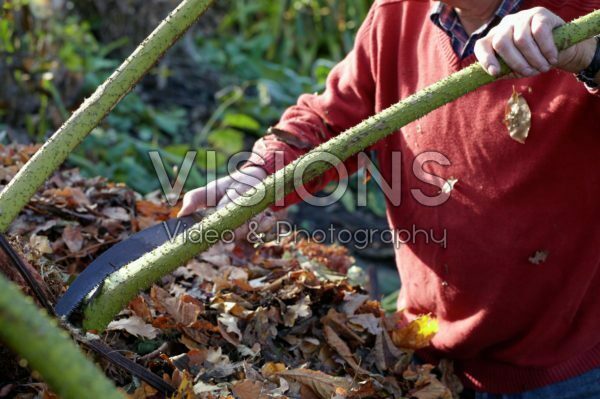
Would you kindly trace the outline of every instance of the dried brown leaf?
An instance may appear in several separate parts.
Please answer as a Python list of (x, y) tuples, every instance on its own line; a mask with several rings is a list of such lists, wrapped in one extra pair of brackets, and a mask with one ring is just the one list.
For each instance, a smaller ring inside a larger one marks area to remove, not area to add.
[(356, 315), (349, 317), (349, 321), (352, 325), (356, 325), (361, 327), (366, 330), (373, 335), (378, 335), (382, 330), (381, 323), (381, 319), (377, 317), (371, 313), (362, 314)]
[(442, 384), (447, 387), (451, 392), (454, 398), (454, 399), (458, 399), (464, 388), (462, 383), (458, 377), (454, 372), (454, 365), (452, 361), (446, 359), (442, 359), (439, 364), (438, 367), (442, 374), (441, 379)]
[(346, 293), (344, 299), (344, 304), (342, 305), (342, 309), (346, 315), (350, 316), (354, 314), (360, 306), (362, 306), (369, 298), (369, 296), (364, 294), (350, 293)]
[(143, 381), (142, 383), (132, 394), (127, 396), (131, 399), (149, 399), (162, 397), (162, 395), (155, 389)]
[(310, 387), (304, 384), (301, 384), (300, 393), (300, 397), (303, 399), (319, 399), (319, 398)]
[(48, 237), (34, 234), (30, 236), (29, 243), (32, 249), (38, 253), (43, 255), (44, 254), (49, 254), (53, 253)]
[(377, 336), (374, 348), (376, 364), (379, 370), (383, 372), (387, 370), (395, 374), (402, 374), (411, 361), (413, 352), (400, 350), (393, 342), (387, 331), (384, 330)]
[(352, 385), (352, 381), (349, 379), (341, 377), (335, 377), (319, 371), (304, 369), (293, 369), (280, 372), (279, 375), (287, 379), (291, 379), (307, 386), (318, 396), (323, 399), (329, 399), (332, 395), (336, 394), (336, 390), (340, 388), (348, 392)]
[(261, 369), (261, 373), (265, 378), (269, 379), (273, 376), (277, 374), (286, 370), (286, 367), (284, 363), (266, 362)]
[(145, 217), (150, 217), (154, 220), (164, 221), (168, 219), (170, 214), (170, 209), (166, 205), (147, 200), (140, 200), (136, 202), (136, 209), (139, 214)]
[(140, 295), (131, 301), (128, 306), (134, 313), (136, 315), (142, 319), (148, 322), (152, 320), (152, 314), (150, 308), (146, 302), (143, 296)]
[(218, 386), (213, 384), (209, 384), (202, 381), (200, 381), (194, 385), (193, 390), (196, 395), (200, 395), (202, 394), (215, 392), (221, 390), (221, 387)]
[(81, 231), (81, 227), (78, 225), (67, 225), (63, 230), (62, 237), (69, 250), (72, 252), (79, 252), (82, 248), (84, 240)]
[(223, 314), (217, 318), (220, 325), (222, 325), (227, 333), (232, 333), (237, 335), (237, 340), (241, 340), (242, 336), (242, 332), (240, 330), (238, 326), (238, 318), (232, 315), (228, 314)]
[(220, 242), (211, 247), (206, 251), (200, 255), (201, 259), (215, 266), (230, 266), (231, 264), (230, 256), (229, 255), (234, 248), (235, 244), (224, 244)]
[(453, 396), (449, 389), (442, 384), (441, 382), (434, 378), (432, 378), (428, 383), (421, 388), (415, 391), (411, 392), (410, 397), (417, 399), (453, 399)]
[(152, 339), (156, 338), (160, 330), (145, 322), (144, 320), (137, 316), (132, 316), (130, 317), (113, 321), (105, 328), (109, 331), (123, 330), (133, 335), (141, 338)]
[(311, 302), (310, 297), (307, 295), (301, 298), (295, 305), (287, 306), (286, 311), (283, 317), (285, 326), (290, 327), (294, 326), (298, 318), (302, 318), (311, 317), (312, 313), (310, 306)]
[(522, 144), (524, 144), (529, 134), (531, 127), (531, 110), (525, 98), (513, 88), (513, 92), (507, 104), (505, 112), (505, 124), (509, 132), (510, 137), (514, 140)]
[(174, 372), (174, 377), (177, 376), (174, 380), (175, 381), (179, 380), (178, 383), (178, 387), (176, 392), (171, 399), (194, 399), (193, 377), (185, 370), (181, 371), (176, 369)]
[(259, 381), (254, 381), (247, 379), (236, 383), (233, 385), (232, 392), (240, 399), (257, 399), (261, 397), (263, 392), (263, 383)]
[(349, 347), (337, 333), (329, 326), (325, 324), (324, 329), (324, 333), (326, 341), (350, 366), (358, 372), (366, 374), (371, 374), (358, 365)]
[(107, 207), (102, 210), (102, 213), (108, 218), (124, 222), (126, 222), (130, 221), (130, 215), (127, 211), (127, 210), (121, 207)]
[(184, 326), (189, 326), (193, 324), (204, 311), (204, 307), (202, 303), (196, 299), (189, 295), (185, 294), (178, 297), (176, 301), (176, 307), (173, 309), (169, 309), (173, 316), (176, 321)]

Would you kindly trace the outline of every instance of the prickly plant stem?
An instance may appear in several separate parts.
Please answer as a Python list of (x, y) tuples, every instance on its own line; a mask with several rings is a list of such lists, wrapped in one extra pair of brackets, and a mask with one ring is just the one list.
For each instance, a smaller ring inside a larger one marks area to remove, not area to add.
[[(309, 182), (332, 166), (323, 160), (330, 153), (342, 161), (368, 147), (407, 124), (448, 103), (474, 90), (495, 80), (479, 64), (475, 64), (413, 95), (323, 144), (267, 178), (252, 195), (243, 197), (237, 204), (233, 203), (201, 221), (193, 229), (201, 234), (201, 239), (185, 240), (185, 234), (178, 240), (170, 241), (121, 269), (106, 280), (100, 293), (85, 309), (84, 328), (102, 330), (125, 305), (141, 291), (148, 288), (156, 281), (197, 254), (209, 248), (212, 235), (236, 228), (274, 203), (276, 198), (281, 198), (294, 188), (294, 169), (306, 168), (302, 181)], [(555, 30), (555, 40), (561, 50), (600, 33), (600, 10)], [(509, 70), (504, 64), (503, 75), (509, 74)]]
[(10, 224), (42, 184), (62, 163), (72, 151), (133, 87), (167, 50), (195, 21), (214, 0), (183, 0), (179, 5), (137, 48), (101, 86), (85, 101), (44, 145), (21, 169), (0, 194), (0, 232), (5, 232)]
[(97, 398), (118, 399), (125, 398), (105, 376), (98, 367), (85, 357), (66, 332), (57, 326), (56, 321), (50, 318), (45, 311), (37, 307), (31, 299), (18, 290), (16, 286), (0, 274), (0, 340), (26, 360), (29, 368), (38, 372), (55, 392), (63, 399)]

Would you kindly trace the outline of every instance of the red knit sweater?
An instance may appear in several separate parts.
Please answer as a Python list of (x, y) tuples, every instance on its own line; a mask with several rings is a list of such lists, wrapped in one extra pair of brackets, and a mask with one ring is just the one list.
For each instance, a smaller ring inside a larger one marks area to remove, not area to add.
[[(600, 98), (589, 93), (570, 73), (552, 71), (538, 77), (497, 82), (460, 99), (411, 124), (374, 147), (383, 177), (391, 183), (392, 170), (402, 173), (401, 205), (388, 204), (389, 224), (394, 228), (411, 230), (412, 226), (437, 232), (447, 231), (448, 248), (419, 239), (396, 250), (398, 268), (403, 284), (399, 304), (409, 319), (429, 312), (440, 320), (440, 330), (425, 356), (454, 358), (458, 372), (469, 387), (491, 392), (506, 393), (529, 390), (575, 376), (600, 365), (600, 124)], [(358, 34), (354, 50), (330, 74), (324, 95), (304, 95), (284, 115), (277, 127), (292, 133), (313, 147), (415, 92), (474, 62), (474, 56), (461, 62), (454, 53), (448, 36), (429, 21), (431, 0), (377, 0)], [(422, 206), (410, 190), (419, 189), (427, 196), (438, 196), (440, 188), (422, 181), (413, 173), (414, 157), (430, 150), (445, 154), (451, 165), (428, 162), (421, 169), (446, 179), (459, 179), (448, 201), (437, 207)], [(532, 129), (525, 145), (512, 141), (502, 120), (513, 86), (527, 101), (532, 111)], [(600, 7), (600, 0), (526, 0), (522, 9), (543, 5), (569, 21)], [(256, 155), (251, 160), (271, 171), (275, 170), (274, 150), (285, 150), (287, 164), (305, 151), (269, 135), (257, 143), (254, 151), (265, 158), (264, 164)], [(545, 251), (548, 259), (536, 265), (529, 258), (537, 251)], [(402, 164), (392, 164), (391, 151), (402, 151)], [(337, 177), (335, 171), (330, 171), (313, 188)], [(355, 159), (345, 163), (354, 171)]]

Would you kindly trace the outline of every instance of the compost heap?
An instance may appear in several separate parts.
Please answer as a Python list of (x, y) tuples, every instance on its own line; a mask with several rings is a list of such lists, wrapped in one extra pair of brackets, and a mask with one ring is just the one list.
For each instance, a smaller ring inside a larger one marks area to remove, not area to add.
[[(348, 276), (357, 274), (353, 261), (344, 248), (288, 239), (281, 242), (272, 242), (255, 248), (245, 244), (218, 245), (181, 267), (132, 301), (99, 337), (114, 349), (160, 376), (178, 390), (174, 398), (370, 398), (383, 397), (429, 399), (458, 397), (460, 386), (448, 361), (435, 366), (413, 364), (413, 350), (426, 346), (437, 329), (437, 323), (427, 315), (405, 326), (398, 317), (384, 314), (379, 303), (370, 299), (367, 292)], [(54, 299), (64, 292), (69, 281), (97, 256), (112, 245), (140, 230), (173, 217), (178, 209), (169, 207), (155, 194), (144, 198), (122, 184), (116, 184), (99, 177), (83, 178), (76, 169), (63, 169), (52, 176), (11, 226), (9, 233), (12, 242), (41, 275), (44, 283)], [(51, 398), (55, 397), (36, 373), (28, 373), (24, 360), (2, 355), (0, 397)], [(133, 398), (161, 398), (154, 389), (103, 359), (96, 359), (110, 378)], [(36, 150), (35, 146), (2, 146), (0, 150), (0, 184), (5, 185)]]

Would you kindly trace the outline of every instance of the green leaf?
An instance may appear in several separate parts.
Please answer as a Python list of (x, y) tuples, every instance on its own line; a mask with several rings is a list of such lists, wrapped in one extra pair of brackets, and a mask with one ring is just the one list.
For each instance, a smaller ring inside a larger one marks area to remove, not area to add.
[(213, 148), (214, 149), (222, 152), (228, 155), (232, 155), (243, 150), (244, 146), (244, 135), (239, 131), (230, 128), (214, 130), (208, 137), (208, 141)]
[(382, 217), (386, 217), (386, 204), (385, 199), (381, 191), (376, 187), (369, 187), (367, 197), (368, 208), (376, 215)]
[(157, 124), (159, 128), (165, 132), (170, 135), (175, 135), (184, 128), (187, 123), (187, 113), (184, 109), (180, 108), (176, 108), (165, 112), (155, 112), (153, 115), (154, 122)]
[(350, 190), (346, 190), (340, 199), (342, 204), (347, 211), (353, 214), (356, 210), (356, 202), (354, 193)]
[(317, 81), (319, 85), (325, 85), (326, 79), (329, 74), (335, 63), (329, 60), (318, 59), (313, 66), (313, 76)]
[(226, 127), (235, 128), (243, 130), (249, 130), (254, 131), (260, 129), (260, 123), (256, 120), (248, 115), (237, 113), (229, 113), (224, 116), (222, 124)]
[(178, 144), (174, 145), (170, 145), (164, 148), (165, 151), (182, 159), (186, 156), (187, 153), (191, 150), (189, 145), (183, 144)]

